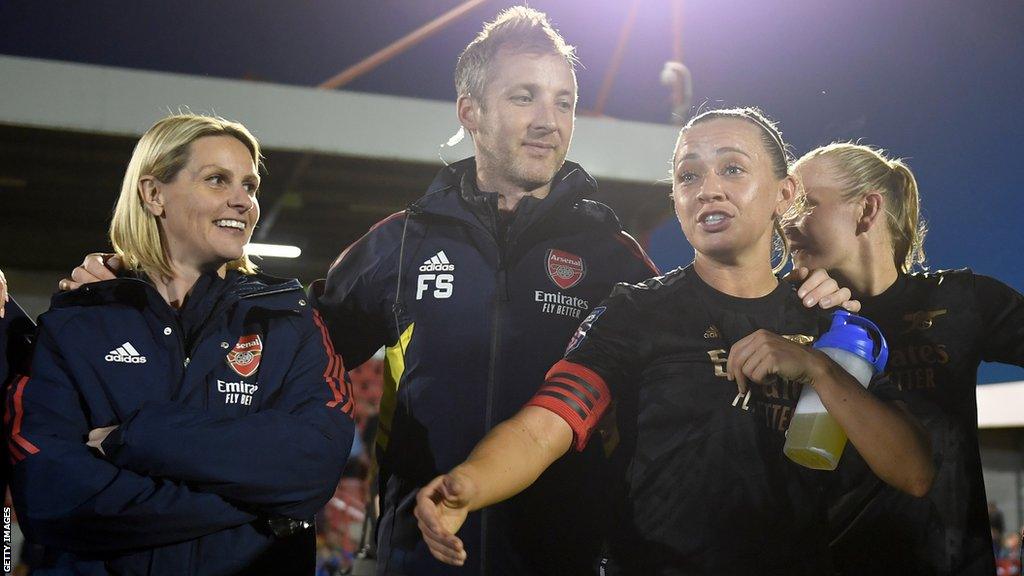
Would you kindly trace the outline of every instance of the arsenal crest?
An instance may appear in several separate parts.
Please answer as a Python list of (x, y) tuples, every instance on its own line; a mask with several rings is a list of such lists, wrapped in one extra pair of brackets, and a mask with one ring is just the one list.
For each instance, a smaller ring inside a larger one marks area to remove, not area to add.
[(563, 251), (555, 249), (548, 249), (546, 263), (547, 274), (554, 284), (561, 289), (566, 290), (573, 287), (581, 281), (585, 275), (586, 271), (585, 263), (582, 257)]
[(226, 359), (229, 366), (238, 374), (243, 377), (248, 377), (254, 374), (257, 370), (260, 363), (262, 348), (262, 342), (259, 335), (254, 334), (242, 336), (231, 351), (227, 354)]

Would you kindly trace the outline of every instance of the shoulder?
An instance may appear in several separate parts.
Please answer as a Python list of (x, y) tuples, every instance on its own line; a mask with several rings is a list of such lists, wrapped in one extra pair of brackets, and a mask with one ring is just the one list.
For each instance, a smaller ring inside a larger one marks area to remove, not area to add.
[(570, 212), (574, 218), (593, 224), (599, 224), (607, 226), (616, 230), (621, 230), (621, 226), (617, 216), (611, 208), (603, 203), (587, 199), (580, 199), (573, 203)]
[(87, 309), (80, 307), (65, 307), (67, 308), (51, 309), (38, 316), (38, 324), (40, 332), (53, 335), (58, 334), (62, 331), (65, 326), (76, 323), (76, 319), (82, 318), (88, 319)]
[(974, 283), (975, 273), (970, 268), (961, 268), (959, 269), (933, 270), (913, 272), (906, 276), (908, 283), (913, 287), (918, 289), (923, 288), (935, 289), (941, 286), (945, 287), (956, 286), (968, 286)]
[(112, 280), (88, 284), (74, 291), (56, 293), (53, 297), (50, 309), (39, 317), (41, 331), (52, 333), (63, 331), (72, 326), (96, 331), (100, 326), (122, 324), (127, 318), (141, 316), (150, 304), (149, 286), (140, 280), (126, 278)]
[(341, 265), (369, 259), (370, 261), (379, 263), (383, 258), (399, 249), (409, 218), (408, 211), (404, 210), (392, 214), (373, 225), (366, 233), (343, 249), (330, 268), (331, 272)]
[(983, 274), (979, 274), (968, 268), (961, 269), (933, 271), (912, 274), (907, 276), (920, 286), (969, 289), (996, 290), (1004, 290), (1010, 292), (1018, 292), (1015, 288), (996, 278)]
[(579, 199), (573, 203), (563, 217), (562, 223), (571, 231), (584, 230), (598, 237), (601, 241), (594, 245), (594, 249), (637, 262), (640, 268), (648, 270), (650, 274), (658, 274), (658, 269), (637, 240), (623, 229), (617, 216), (609, 206), (593, 200)]
[(372, 225), (365, 234), (358, 239), (349, 246), (346, 251), (361, 244), (374, 243), (382, 243), (386, 244), (396, 239), (400, 238), (409, 218), (409, 214), (407, 210), (403, 210), (392, 214)]
[(977, 288), (985, 289), (993, 284), (1002, 284), (989, 277), (976, 274), (969, 268), (916, 272), (907, 275), (908, 290), (905, 292), (907, 300), (920, 303), (924, 299), (960, 300), (973, 298)]
[(687, 268), (680, 267), (662, 275), (652, 277), (639, 283), (617, 283), (608, 298), (628, 302), (639, 310), (646, 310), (657, 311), (667, 305), (673, 305), (691, 300), (688, 296), (694, 296), (693, 271)]
[(69, 306), (57, 308), (52, 308), (39, 317), (38, 331), (40, 335), (45, 335), (54, 340), (67, 340), (71, 341), (99, 333), (109, 326), (122, 326), (131, 317), (137, 317), (141, 312), (129, 306), (114, 304), (101, 304), (90, 306)]

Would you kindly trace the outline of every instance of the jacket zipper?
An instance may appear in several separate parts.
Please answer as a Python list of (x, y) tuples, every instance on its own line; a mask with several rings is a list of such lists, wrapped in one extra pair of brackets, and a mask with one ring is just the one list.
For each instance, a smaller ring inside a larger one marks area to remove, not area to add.
[[(511, 301), (508, 283), (507, 264), (508, 256), (511, 246), (508, 236), (511, 226), (501, 234), (498, 209), (495, 201), (490, 205), (493, 225), (492, 232), (498, 252), (498, 264), (496, 274), (496, 284), (494, 308), (492, 319), (490, 358), (485, 410), (485, 435), (493, 426), (493, 410), (496, 392), (501, 344), (501, 320), (506, 302)], [(481, 510), (481, 546), (480, 553), (481, 575), (487, 576), (489, 572), (487, 559), (490, 507)]]
[[(497, 281), (492, 327), (489, 374), (486, 395), (485, 418), (485, 434), (490, 431), (493, 426), (493, 408), (497, 374), (498, 359), (501, 342), (500, 331), (502, 314), (507, 295), (507, 274), (505, 266), (503, 250), (499, 246), (499, 262), (496, 281)], [(481, 575), (485, 576), (489, 573), (487, 563), (488, 535), (488, 524), (491, 508), (487, 507), (482, 510), (481, 517), (481, 544), (480, 553)]]

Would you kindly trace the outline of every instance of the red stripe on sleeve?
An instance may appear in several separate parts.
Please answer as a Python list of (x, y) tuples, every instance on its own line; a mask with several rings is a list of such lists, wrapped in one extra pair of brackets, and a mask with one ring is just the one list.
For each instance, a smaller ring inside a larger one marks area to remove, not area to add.
[[(602, 377), (585, 366), (573, 363), (563, 359), (554, 365), (547, 374), (545, 383), (527, 404), (548, 409), (563, 418), (570, 426), (574, 435), (574, 446), (577, 451), (581, 451), (585, 448), (590, 437), (610, 404), (611, 395), (607, 385)], [(569, 377), (561, 376), (566, 373)]]
[(649, 257), (645, 251), (637, 241), (629, 234), (624, 231), (621, 231), (615, 235), (616, 240), (626, 246), (634, 256), (643, 261), (646, 266), (656, 275), (661, 274), (657, 267)]
[(13, 441), (9, 439), (8, 442), (8, 452), (9, 458), (12, 464), (16, 464), (22, 460), (26, 457), (16, 445)]
[[(325, 381), (331, 390), (334, 399), (326, 404), (331, 408), (341, 405), (342, 411), (351, 416), (354, 406), (350, 387), (343, 382), (344, 366), (342, 358), (336, 353), (328, 331), (319, 312), (314, 309), (313, 318), (315, 323), (321, 332), (322, 340), (328, 359), (328, 364), (323, 375)], [(348, 389), (348, 395), (343, 391), (343, 387)]]
[[(20, 431), (23, 415), (22, 399), (25, 387), (29, 380), (29, 376), (20, 376), (14, 385), (13, 402), (12, 408), (13, 412), (11, 431), (11, 442), (22, 449), (26, 454), (35, 454), (39, 452), (39, 449), (25, 438), (21, 436)], [(19, 461), (26, 456), (21, 456), (16, 452), (12, 452), (16, 460)]]

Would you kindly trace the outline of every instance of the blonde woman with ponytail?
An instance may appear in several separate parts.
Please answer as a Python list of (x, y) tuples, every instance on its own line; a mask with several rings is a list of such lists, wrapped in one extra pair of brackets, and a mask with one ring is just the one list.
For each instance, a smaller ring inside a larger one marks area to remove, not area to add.
[(876, 322), (886, 335), (890, 348), (889, 374), (907, 408), (918, 416), (930, 433), (938, 475), (926, 498), (912, 498), (884, 486), (866, 470), (855, 452), (844, 458), (840, 487), (830, 513), (835, 561), (842, 575), (990, 575), (996, 573), (977, 441), (976, 370), (982, 360), (1024, 365), (1024, 297), (1001, 282), (966, 270), (926, 272), (924, 246), (926, 227), (921, 218), (918, 184), (908, 165), (878, 149), (853, 143), (835, 143), (811, 151), (796, 162), (793, 168), (803, 184), (808, 211), (786, 227), (795, 267), (824, 268), (862, 302), (861, 313)]

